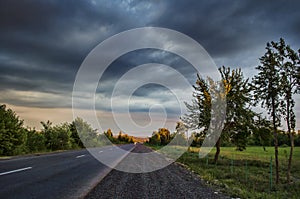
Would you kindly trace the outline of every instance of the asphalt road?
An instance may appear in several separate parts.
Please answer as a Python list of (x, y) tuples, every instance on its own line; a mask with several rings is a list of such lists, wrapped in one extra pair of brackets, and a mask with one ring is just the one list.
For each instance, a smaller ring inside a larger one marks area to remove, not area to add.
[[(111, 171), (110, 167), (104, 165), (98, 161), (86, 150), (78, 150), (76, 151), (72, 151), (36, 156), (21, 157), (8, 160), (0, 160), (0, 198), (10, 199), (39, 198), (45, 199), (52, 198), (79, 198), (83, 197), (102, 179)], [(92, 150), (102, 159), (108, 160), (109, 165), (115, 165), (125, 157), (124, 150), (121, 150), (117, 147), (106, 147), (102, 148), (96, 148)], [(134, 145), (123, 145), (122, 148), (128, 151), (134, 148)]]

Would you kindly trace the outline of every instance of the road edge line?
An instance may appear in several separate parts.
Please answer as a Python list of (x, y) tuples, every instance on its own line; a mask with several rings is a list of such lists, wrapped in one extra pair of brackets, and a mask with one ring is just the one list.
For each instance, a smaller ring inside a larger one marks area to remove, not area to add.
[(33, 168), (31, 167), (24, 167), (26, 168), (22, 168), (9, 171), (0, 173), (0, 176), (2, 176), (10, 174), (19, 172), (29, 170)]

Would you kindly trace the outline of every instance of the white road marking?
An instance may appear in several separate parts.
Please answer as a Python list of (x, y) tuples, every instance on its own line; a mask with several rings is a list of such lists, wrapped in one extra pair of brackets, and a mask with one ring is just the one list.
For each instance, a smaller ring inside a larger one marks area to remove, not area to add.
[(99, 153), (102, 153), (104, 151), (99, 151)]
[(1, 173), (0, 172), (0, 176), (9, 174), (13, 173), (27, 170), (32, 169), (32, 167), (25, 167), (27, 168), (23, 168), (14, 170)]
[(80, 158), (86, 156), (84, 155), (78, 155), (80, 156), (76, 156), (76, 158)]

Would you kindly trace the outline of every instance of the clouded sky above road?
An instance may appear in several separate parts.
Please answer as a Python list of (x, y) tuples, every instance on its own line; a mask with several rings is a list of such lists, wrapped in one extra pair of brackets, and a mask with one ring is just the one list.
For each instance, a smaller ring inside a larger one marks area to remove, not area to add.
[[(149, 26), (169, 28), (186, 34), (201, 44), (211, 56), (218, 66), (242, 67), (245, 76), (252, 77), (255, 72), (254, 67), (259, 63), (257, 59), (264, 54), (266, 42), (278, 41), (281, 36), (295, 49), (300, 49), (300, 1), (258, 1), (254, 0), (242, 1), (200, 1), (158, 0), (154, 1), (132, 0), (123, 1), (81, 0), (74, 1), (58, 0), (36, 1), (32, 0), (18, 1), (5, 0), (0, 2), (0, 103), (8, 104), (12, 108), (24, 119), (26, 124), (40, 128), (39, 121), (48, 119), (57, 123), (72, 120), (72, 92), (76, 74), (82, 62), (91, 50), (101, 42), (117, 33), (134, 28)], [(154, 62), (172, 66), (186, 77), (192, 84), (195, 80), (195, 71), (185, 60), (171, 53), (163, 51), (150, 49), (145, 49), (128, 53), (114, 61), (105, 73), (97, 90), (97, 96), (102, 99), (96, 103), (97, 113), (100, 119), (106, 124), (103, 128), (112, 127), (115, 131), (119, 130), (112, 122), (111, 111), (108, 104), (115, 83), (122, 75), (132, 68), (139, 65)], [(144, 85), (134, 93), (135, 106), (130, 106), (132, 117), (139, 124), (143, 125), (149, 121), (148, 111), (152, 104), (162, 104), (166, 109), (168, 115), (167, 126), (172, 129), (179, 117), (177, 107), (171, 93), (165, 88), (155, 85)], [(157, 71), (150, 70), (146, 73), (154, 77)], [(297, 117), (300, 118), (300, 106), (297, 101)], [(154, 129), (149, 129), (141, 133), (150, 135)], [(127, 102), (120, 101), (120, 106), (125, 106)], [(171, 80), (172, 74), (165, 78)], [(129, 133), (140, 133), (133, 130)], [(161, 120), (158, 115), (155, 120)]]

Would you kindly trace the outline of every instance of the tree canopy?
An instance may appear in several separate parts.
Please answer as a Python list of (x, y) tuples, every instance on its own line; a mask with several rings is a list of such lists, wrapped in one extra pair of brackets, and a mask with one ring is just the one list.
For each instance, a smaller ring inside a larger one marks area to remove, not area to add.
[[(189, 112), (182, 117), (183, 122), (191, 129), (202, 129), (201, 134), (207, 135), (211, 119), (212, 104), (213, 96), (226, 97), (226, 114), (225, 121), (222, 121), (224, 125), (221, 136), (217, 141), (216, 147), (218, 148), (215, 157), (215, 161), (217, 161), (220, 150), (221, 140), (233, 142), (237, 147), (237, 149), (242, 150), (246, 148), (247, 138), (251, 131), (250, 129), (254, 113), (250, 108), (251, 97), (250, 92), (250, 87), (248, 83), (248, 79), (244, 79), (241, 69), (232, 69), (222, 66), (219, 70), (222, 79), (221, 82), (214, 82), (209, 78), (206, 80), (199, 75), (198, 74), (196, 84), (192, 87), (194, 87), (193, 99), (191, 104), (185, 103), (188, 111)], [(218, 89), (218, 84), (222, 84), (223, 89)]]
[(6, 105), (0, 105), (0, 154), (5, 155), (13, 155), (17, 153), (18, 147), (20, 147), (23, 143), (25, 138), (25, 131), (23, 127), (23, 120), (20, 120), (16, 113), (10, 109), (6, 109)]

